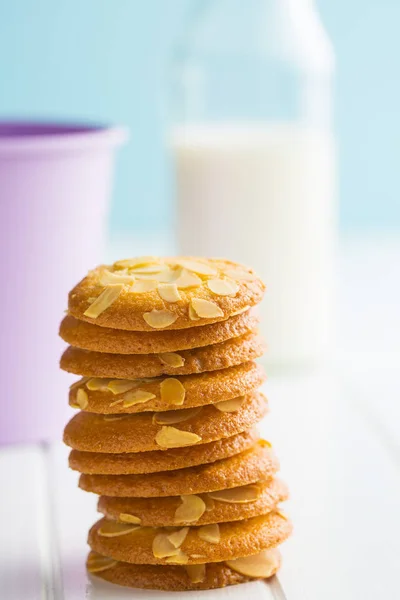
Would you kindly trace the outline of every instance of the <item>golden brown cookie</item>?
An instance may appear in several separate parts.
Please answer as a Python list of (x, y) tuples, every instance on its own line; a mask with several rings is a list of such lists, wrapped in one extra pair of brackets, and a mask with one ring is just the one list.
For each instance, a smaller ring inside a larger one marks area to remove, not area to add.
[(160, 497), (196, 494), (230, 488), (256, 482), (262, 479), (268, 479), (275, 475), (279, 468), (279, 463), (268, 443), (261, 440), (254, 445), (251, 449), (231, 457), (208, 464), (171, 471), (156, 473), (129, 475), (81, 475), (79, 482), (80, 488), (100, 495), (126, 497)]
[(98, 510), (108, 518), (126, 523), (135, 522), (144, 526), (158, 527), (167, 526), (202, 525), (232, 521), (242, 520), (267, 513), (276, 508), (279, 503), (287, 499), (288, 495), (287, 486), (281, 481), (277, 479), (272, 479), (225, 490), (197, 495), (180, 496), (160, 498), (125, 498), (101, 496), (98, 505)]
[(198, 327), (194, 332), (191, 328), (172, 331), (153, 331), (149, 332), (120, 330), (103, 327), (79, 320), (69, 315), (65, 316), (61, 323), (59, 333), (62, 339), (72, 346), (91, 351), (119, 354), (149, 354), (173, 352), (207, 346), (225, 341), (229, 339), (241, 336), (257, 328), (259, 320), (251, 309), (241, 314), (232, 317), (224, 321)]
[(263, 297), (265, 286), (252, 270), (239, 264), (224, 260), (186, 257), (163, 258), (151, 257), (138, 258), (119, 261), (109, 266), (102, 265), (92, 271), (70, 292), (68, 308), (69, 314), (79, 319), (110, 328), (138, 331), (152, 331), (160, 329), (182, 329), (225, 320), (259, 303)]
[[(183, 391), (182, 405), (175, 404), (178, 397), (170, 394), (171, 386), (167, 385), (167, 394), (164, 382), (166, 378), (158, 378), (125, 382), (118, 382), (104, 378), (81, 379), (72, 385), (70, 389), (69, 400), (71, 406), (83, 408), (85, 411), (104, 414), (132, 413), (195, 407), (228, 400), (240, 396), (245, 395), (259, 387), (266, 379), (264, 369), (255, 362), (251, 361), (240, 365), (211, 372), (175, 377), (180, 382), (174, 386), (179, 390), (181, 384)], [(148, 393), (148, 400), (144, 401), (145, 396), (142, 395), (142, 402), (136, 404), (128, 402), (124, 402), (124, 398), (130, 399), (133, 390), (140, 390)], [(118, 386), (124, 391), (118, 392)], [(78, 403), (77, 394), (81, 396)]]
[(69, 457), (69, 467), (82, 473), (93, 474), (132, 474), (149, 473), (172, 470), (214, 462), (242, 452), (250, 448), (259, 438), (257, 430), (251, 429), (227, 438), (204, 444), (188, 447), (163, 450), (134, 453), (110, 454), (78, 451), (72, 450)]
[(251, 332), (242, 336), (206, 347), (192, 349), (179, 352), (141, 355), (137, 354), (115, 354), (95, 352), (84, 350), (70, 346), (66, 349), (61, 358), (60, 365), (62, 369), (70, 373), (92, 377), (125, 378), (131, 379), (155, 377), (166, 375), (173, 376), (213, 371), (223, 369), (253, 360), (261, 356), (265, 350), (265, 344), (257, 332)]
[[(254, 562), (246, 558), (245, 563), (239, 560), (230, 562), (231, 566), (224, 562), (220, 562), (195, 565), (139, 565), (117, 561), (103, 556), (91, 551), (87, 561), (87, 568), (90, 574), (109, 582), (124, 586), (145, 589), (154, 589), (168, 591), (182, 591), (214, 589), (247, 582), (257, 579), (271, 577), (277, 572), (281, 564), (281, 557), (279, 551), (275, 548), (254, 556)], [(251, 573), (253, 575), (245, 575), (243, 571)]]
[(265, 396), (257, 391), (243, 397), (235, 412), (222, 412), (213, 405), (208, 406), (155, 413), (143, 413), (121, 416), (117, 419), (81, 411), (70, 420), (64, 431), (64, 442), (76, 450), (105, 453), (142, 452), (202, 444), (231, 436), (246, 430), (255, 425), (267, 413), (267, 402)]
[(248, 556), (277, 546), (286, 540), (292, 529), (290, 521), (277, 512), (270, 513), (245, 520), (197, 527), (177, 528), (162, 528), (142, 527), (138, 525), (117, 523), (104, 518), (95, 523), (89, 531), (88, 542), (91, 549), (113, 559), (136, 564), (194, 564), (225, 561)]

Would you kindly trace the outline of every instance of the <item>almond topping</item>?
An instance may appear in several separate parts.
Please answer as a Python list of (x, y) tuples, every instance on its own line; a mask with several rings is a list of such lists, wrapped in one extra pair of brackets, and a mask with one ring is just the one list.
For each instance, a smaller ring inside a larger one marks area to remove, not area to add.
[(225, 275), (230, 278), (236, 280), (245, 280), (252, 281), (257, 279), (256, 275), (253, 274), (247, 271), (246, 271), (239, 269), (231, 269), (226, 271), (225, 270)]
[(108, 557), (103, 556), (92, 551), (89, 556), (87, 563), (87, 568), (90, 573), (95, 573), (99, 572), (104, 571), (116, 565), (118, 561), (115, 560)]
[[(123, 419), (127, 417), (129, 415), (121, 415), (107, 414), (102, 416), (105, 421), (114, 421)], [(116, 403), (113, 403), (113, 404), (109, 406), (112, 406)]]
[(188, 270), (201, 275), (206, 275), (210, 276), (218, 274), (218, 271), (213, 267), (208, 264), (187, 259), (177, 261), (177, 265), (178, 264)]
[(137, 524), (141, 525), (141, 519), (137, 516), (125, 513), (120, 513), (118, 517), (120, 521), (124, 523)]
[(135, 531), (141, 527), (138, 525), (132, 525), (109, 520), (111, 521), (105, 521), (97, 531), (98, 535), (105, 537), (117, 537), (131, 533)]
[(174, 523), (178, 524), (191, 523), (197, 522), (206, 510), (206, 506), (202, 498), (196, 495), (185, 495), (181, 496), (182, 504), (176, 509), (174, 517)]
[(132, 293), (136, 294), (140, 294), (150, 292), (156, 289), (158, 285), (158, 282), (152, 279), (143, 279), (135, 281), (135, 283), (131, 287), (129, 291)]
[(279, 552), (274, 549), (272, 550), (265, 550), (258, 554), (251, 556), (225, 561), (228, 566), (235, 571), (241, 574), (251, 577), (267, 578), (275, 573), (279, 566)]
[(206, 512), (208, 512), (215, 509), (215, 503), (213, 499), (206, 494), (204, 494), (203, 497), (203, 499), (205, 503), (206, 508)]
[(180, 430), (173, 427), (167, 426), (163, 426), (160, 431), (156, 435), (155, 440), (158, 445), (163, 448), (174, 448), (188, 446), (196, 444), (201, 441), (202, 438), (196, 434), (189, 432)]
[(103, 290), (93, 303), (90, 304), (90, 305), (83, 314), (88, 317), (94, 319), (96, 318), (114, 303), (121, 293), (124, 287), (124, 284), (108, 284)]
[(158, 261), (158, 257), (148, 256), (142, 256), (144, 257), (139, 257), (127, 259), (120, 260), (114, 263), (113, 268), (118, 269), (132, 268), (147, 265)]
[(129, 392), (125, 394), (123, 402), (123, 407), (128, 408), (137, 404), (145, 403), (157, 397), (150, 392), (143, 390), (139, 389), (135, 390)]
[(218, 305), (213, 302), (204, 299), (198, 298), (193, 298), (191, 301), (191, 305), (198, 316), (202, 318), (214, 318), (223, 317), (224, 313)]
[(259, 439), (257, 443), (262, 447), (272, 448), (272, 444), (268, 441), (263, 439)]
[(210, 525), (206, 525), (199, 528), (197, 532), (199, 537), (203, 540), (213, 544), (218, 544), (220, 541), (220, 532), (218, 524), (212, 524)]
[(144, 313), (143, 317), (147, 324), (151, 327), (157, 329), (161, 329), (169, 326), (173, 324), (179, 316), (167, 310), (154, 310), (150, 312)]
[(185, 409), (175, 410), (159, 412), (154, 413), (153, 418), (153, 423), (164, 425), (169, 425), (178, 423), (186, 421), (190, 419), (199, 414), (203, 407), (194, 407)]
[(160, 283), (158, 286), (158, 292), (161, 298), (170, 303), (177, 302), (181, 299), (178, 289), (177, 285), (174, 283)]
[(154, 539), (152, 544), (152, 548), (153, 554), (155, 558), (162, 558), (174, 556), (178, 555), (180, 553), (180, 549), (175, 547), (164, 532), (156, 535)]
[[(189, 578), (192, 583), (200, 583), (204, 581), (206, 573), (206, 565), (204, 564), (196, 564), (194, 565), (187, 565), (186, 568), (187, 573)], [(194, 556), (193, 554), (192, 557)]]
[(187, 564), (188, 560), (188, 556), (183, 552), (179, 550), (178, 554), (177, 554), (166, 559), (166, 563), (171, 564)]
[(123, 393), (129, 391), (138, 386), (137, 380), (118, 379), (109, 381), (107, 387), (114, 395)]
[(188, 312), (189, 319), (193, 321), (197, 321), (200, 320), (200, 317), (198, 317), (192, 305), (190, 303), (189, 307)]
[(102, 391), (106, 390), (108, 385), (110, 381), (110, 379), (104, 378), (91, 378), (86, 382), (86, 386), (89, 390), (94, 391), (102, 390)]
[(189, 531), (189, 527), (185, 527), (181, 529), (172, 533), (167, 536), (169, 541), (172, 543), (175, 548), (179, 548), (183, 543), (184, 542)]
[(76, 403), (80, 408), (84, 410), (88, 406), (89, 402), (88, 401), (88, 395), (84, 389), (80, 387), (77, 391), (76, 398)]
[(221, 279), (213, 279), (208, 281), (207, 280), (207, 285), (211, 292), (217, 295), (222, 296), (230, 296), (234, 297), (239, 290), (238, 284), (234, 281), (225, 280)]
[(168, 265), (161, 263), (157, 264), (156, 263), (152, 264), (147, 264), (149, 265), (131, 267), (131, 271), (135, 274), (153, 274), (157, 275), (159, 273), (169, 270), (169, 269)]
[(167, 378), (162, 381), (160, 385), (160, 393), (162, 401), (168, 404), (179, 406), (184, 403), (185, 393), (185, 388), (179, 380), (175, 378)]
[(167, 352), (163, 353), (157, 354), (161, 362), (166, 365), (175, 368), (181, 367), (185, 364), (185, 360), (182, 356), (177, 353), (173, 352)]
[(132, 285), (135, 279), (133, 275), (129, 275), (124, 271), (122, 271), (115, 273), (108, 270), (104, 270), (101, 274), (99, 280), (100, 284), (104, 286), (111, 284), (115, 284)]
[(226, 503), (239, 504), (251, 503), (258, 499), (260, 492), (260, 487), (256, 484), (249, 484), (244, 486), (207, 493), (209, 497), (215, 500)]
[(214, 407), (219, 411), (228, 413), (235, 412), (240, 409), (241, 406), (245, 398), (244, 396), (240, 396), (242, 397), (237, 397), (226, 401), (222, 401), (214, 404)]
[(178, 278), (174, 282), (178, 289), (184, 289), (193, 287), (197, 287), (202, 285), (202, 280), (195, 274), (183, 269), (180, 274)]
[(239, 315), (249, 310), (250, 309), (250, 305), (247, 305), (242, 308), (235, 311), (230, 314), (231, 317)]

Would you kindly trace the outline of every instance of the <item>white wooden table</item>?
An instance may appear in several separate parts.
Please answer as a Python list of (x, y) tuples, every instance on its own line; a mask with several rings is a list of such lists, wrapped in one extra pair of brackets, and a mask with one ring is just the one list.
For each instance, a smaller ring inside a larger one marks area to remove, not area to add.
[[(272, 409), (262, 425), (263, 434), (272, 442), (281, 461), (282, 475), (290, 484), (292, 495), (287, 508), (295, 524), (295, 534), (283, 547), (284, 563), (281, 574), (268, 585), (258, 582), (216, 591), (179, 594), (180, 598), (199, 598), (206, 600), (238, 600), (249, 596), (255, 600), (394, 600), (400, 597), (400, 350), (400, 286), (398, 274), (400, 261), (400, 241), (350, 241), (345, 244), (341, 272), (341, 328), (336, 359), (325, 369), (313, 373), (271, 377), (265, 387)], [(84, 567), (87, 529), (96, 518), (95, 497), (77, 489), (77, 475), (67, 469), (67, 450), (58, 444), (54, 446), (11, 447), (0, 450), (0, 598), (6, 600), (71, 600), (158, 599), (177, 596), (173, 594), (129, 590), (86, 578)]]

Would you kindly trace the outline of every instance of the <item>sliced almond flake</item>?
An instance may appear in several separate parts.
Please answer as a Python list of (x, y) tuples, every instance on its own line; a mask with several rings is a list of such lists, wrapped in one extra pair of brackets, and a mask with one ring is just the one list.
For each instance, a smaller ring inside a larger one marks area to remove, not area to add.
[(169, 266), (165, 264), (161, 263), (157, 263), (159, 264), (152, 264), (141, 266), (137, 266), (130, 269), (130, 271), (134, 274), (154, 274), (156, 275), (160, 273), (165, 271), (169, 271)]
[(111, 521), (105, 521), (97, 531), (98, 535), (104, 537), (118, 537), (124, 535), (130, 534), (138, 529), (140, 529), (140, 525), (132, 525), (110, 520)]
[[(192, 583), (200, 583), (204, 581), (206, 576), (206, 564), (202, 563), (204, 564), (187, 565), (186, 570), (189, 578)], [(196, 558), (202, 555), (191, 555), (191, 558)]]
[(220, 543), (220, 532), (218, 524), (210, 524), (212, 525), (207, 525), (200, 527), (197, 531), (199, 538), (209, 543), (216, 544)]
[(229, 296), (234, 297), (239, 290), (239, 285), (234, 281), (223, 279), (213, 279), (207, 281), (207, 285), (211, 292), (217, 295), (222, 296)]
[[(130, 415), (123, 415), (107, 414), (102, 416), (105, 421), (113, 421), (120, 420), (125, 418)], [(121, 402), (120, 400), (119, 402)]]
[(106, 388), (111, 391), (114, 395), (123, 393), (127, 392), (131, 390), (139, 385), (137, 380), (120, 379), (113, 379), (115, 380), (110, 380)]
[(94, 302), (90, 304), (90, 305), (83, 314), (90, 318), (97, 318), (101, 314), (114, 303), (121, 293), (124, 288), (124, 284), (108, 284)]
[(165, 448), (175, 448), (188, 446), (196, 444), (203, 439), (199, 436), (191, 432), (180, 430), (174, 427), (168, 426), (162, 426), (161, 430), (157, 433), (155, 437), (155, 441), (160, 447)]
[(288, 516), (286, 514), (279, 510), (276, 510), (275, 513), (282, 518), (287, 521), (288, 520)]
[(118, 518), (120, 519), (118, 520), (124, 523), (134, 524), (138, 524), (140, 525), (142, 521), (140, 517), (126, 513), (120, 513)]
[(193, 321), (197, 321), (201, 319), (200, 318), (196, 313), (192, 305), (190, 303), (188, 311), (189, 319)]
[(222, 401), (214, 404), (213, 406), (219, 411), (228, 413), (235, 412), (240, 409), (245, 399), (244, 395), (240, 397), (237, 397), (226, 401)]
[(122, 403), (123, 401), (124, 403), (124, 398), (120, 398), (116, 400), (109, 404), (109, 408), (111, 408), (117, 405)]
[(160, 384), (160, 392), (161, 400), (167, 404), (178, 406), (182, 405), (184, 402), (186, 391), (180, 380), (171, 377), (163, 380)]
[(192, 418), (198, 414), (202, 411), (202, 406), (184, 409), (167, 411), (158, 412), (154, 413), (153, 418), (153, 423), (167, 425), (175, 424), (186, 421)]
[(265, 447), (272, 448), (272, 444), (268, 441), (263, 439), (259, 439), (261, 440), (258, 440), (258, 444), (262, 447)]
[(111, 284), (115, 284), (132, 285), (135, 279), (133, 275), (128, 275), (127, 271), (113, 272), (108, 270), (104, 270), (100, 275), (99, 280), (100, 284), (104, 286)]
[(244, 280), (253, 281), (257, 279), (256, 275), (244, 270), (238, 269), (228, 269), (230, 270), (226, 270), (224, 274), (228, 277), (235, 280)]
[(181, 497), (182, 504), (178, 506), (175, 512), (174, 517), (174, 523), (179, 524), (194, 523), (198, 521), (204, 513), (206, 509), (206, 504), (200, 496), (196, 495), (185, 495)]
[(174, 556), (179, 555), (180, 549), (175, 547), (170, 541), (165, 533), (160, 533), (155, 536), (153, 540), (152, 547), (153, 554), (155, 558), (162, 558)]
[(166, 559), (166, 563), (170, 564), (185, 565), (186, 565), (189, 559), (189, 557), (185, 553), (180, 550), (179, 551), (175, 556), (172, 556)]
[(118, 269), (132, 268), (147, 265), (158, 261), (158, 257), (148, 256), (144, 256), (140, 257), (133, 258), (120, 260), (113, 264), (113, 268)]
[(70, 385), (69, 389), (72, 391), (82, 386), (87, 382), (89, 378), (88, 377), (84, 377)]
[(181, 547), (181, 546), (185, 540), (189, 531), (189, 527), (182, 527), (184, 528), (177, 530), (179, 531), (175, 531), (167, 536), (169, 541), (173, 544), (173, 546), (177, 548)]
[(206, 493), (202, 497), (206, 506), (206, 512), (208, 512), (215, 509), (215, 503), (213, 499)]
[(213, 492), (208, 492), (208, 496), (214, 500), (225, 503), (232, 504), (243, 504), (250, 503), (255, 501), (259, 498), (260, 494), (260, 487), (256, 484), (249, 484), (242, 486), (221, 490)]
[(242, 308), (235, 311), (230, 314), (231, 317), (239, 315), (246, 312), (251, 308), (250, 305), (247, 305)]
[(132, 293), (136, 294), (140, 294), (150, 292), (156, 289), (158, 285), (157, 281), (153, 279), (143, 279), (139, 280), (136, 280), (133, 285), (129, 290)]
[(164, 352), (166, 353), (162, 353), (158, 354), (158, 357), (162, 363), (168, 366), (175, 368), (181, 367), (184, 365), (185, 361), (184, 356), (183, 358), (180, 354), (173, 352)]
[(71, 402), (70, 402), (69, 406), (74, 409), (80, 409), (80, 406), (78, 404)]
[(258, 554), (242, 558), (239, 558), (225, 561), (230, 568), (239, 573), (250, 577), (261, 578), (266, 578), (275, 573), (279, 566), (279, 552), (274, 549), (272, 550), (265, 550)]
[(143, 318), (150, 327), (157, 329), (162, 329), (171, 325), (178, 319), (178, 315), (171, 312), (167, 310), (155, 310), (143, 314)]
[(118, 561), (105, 556), (103, 556), (92, 551), (87, 561), (87, 568), (90, 573), (96, 573), (104, 571), (113, 567), (118, 564)]
[(174, 283), (160, 283), (158, 286), (158, 292), (161, 298), (167, 302), (173, 303), (178, 302), (181, 298), (178, 289), (177, 285)]
[(86, 383), (86, 387), (91, 391), (97, 391), (101, 390), (102, 391), (106, 390), (108, 385), (111, 380), (107, 378), (90, 378)]
[(86, 392), (83, 388), (79, 388), (77, 391), (76, 398), (76, 404), (83, 410), (88, 407), (89, 402), (88, 398), (88, 394)]
[(137, 404), (145, 403), (157, 397), (154, 394), (144, 390), (138, 389), (129, 392), (124, 396), (123, 407), (125, 408), (129, 408)]
[(218, 305), (211, 301), (206, 300), (201, 298), (192, 298), (191, 305), (198, 316), (202, 318), (214, 318), (223, 317), (224, 313)]
[(202, 285), (202, 281), (196, 274), (183, 269), (178, 278), (174, 282), (179, 289), (183, 289), (195, 287)]
[(183, 267), (188, 270), (193, 272), (197, 274), (211, 276), (218, 274), (218, 270), (209, 264), (188, 259), (178, 259), (177, 264)]

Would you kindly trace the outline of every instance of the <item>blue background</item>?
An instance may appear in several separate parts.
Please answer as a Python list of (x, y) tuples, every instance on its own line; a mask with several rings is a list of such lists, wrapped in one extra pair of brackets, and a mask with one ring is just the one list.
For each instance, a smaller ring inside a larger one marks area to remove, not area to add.
[[(165, 226), (170, 220), (168, 181), (162, 138), (163, 103), (168, 61), (177, 34), (181, 31), (188, 12), (196, 0), (13, 0), (9, 2), (2, 0), (0, 4), (0, 116), (14, 117), (79, 118), (126, 124), (131, 128), (131, 143), (120, 152), (111, 219), (112, 230)], [(335, 46), (338, 64), (336, 110), (336, 120), (340, 151), (341, 225), (344, 229), (366, 227), (391, 228), (400, 227), (400, 184), (398, 164), (400, 156), (400, 83), (399, 76), (400, 37), (398, 31), (400, 4), (399, 0), (320, 0), (318, 4), (322, 18)]]

